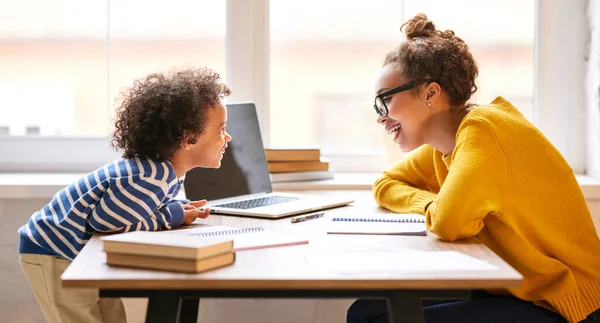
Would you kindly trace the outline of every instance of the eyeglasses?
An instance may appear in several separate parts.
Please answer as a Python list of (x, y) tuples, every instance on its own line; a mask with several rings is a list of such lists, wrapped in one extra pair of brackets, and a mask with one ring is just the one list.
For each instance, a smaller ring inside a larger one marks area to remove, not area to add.
[(415, 81), (411, 81), (405, 84), (389, 90), (380, 94), (375, 97), (375, 102), (374, 107), (376, 112), (381, 118), (385, 118), (389, 112), (388, 108), (385, 102), (386, 97), (390, 96), (397, 93), (404, 91), (409, 90), (415, 87)]

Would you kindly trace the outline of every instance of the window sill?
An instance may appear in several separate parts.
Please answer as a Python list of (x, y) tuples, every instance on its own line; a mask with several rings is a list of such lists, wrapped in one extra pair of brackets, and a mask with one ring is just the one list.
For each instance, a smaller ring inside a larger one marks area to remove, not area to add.
[[(273, 184), (274, 190), (300, 191), (301, 190), (371, 190), (374, 182), (380, 175), (380, 173), (336, 173), (334, 179), (316, 181), (277, 183)], [(595, 200), (600, 199), (600, 180), (584, 175), (575, 175), (587, 200)]]
[[(58, 191), (76, 180), (84, 174), (77, 173), (0, 173), (0, 199), (49, 199)], [(333, 179), (315, 181), (289, 182), (274, 183), (272, 188), (276, 191), (298, 191), (321, 190), (371, 190), (373, 184), (380, 174), (378, 173), (337, 173)], [(591, 200), (600, 199), (600, 180), (584, 175), (576, 175), (581, 186), (586, 199)]]

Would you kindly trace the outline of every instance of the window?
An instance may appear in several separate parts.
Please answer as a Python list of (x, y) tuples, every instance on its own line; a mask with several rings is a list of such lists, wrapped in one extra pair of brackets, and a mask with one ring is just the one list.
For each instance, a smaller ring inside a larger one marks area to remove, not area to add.
[[(531, 119), (533, 107), (533, 60), (535, 15), (533, 0), (490, 1), (486, 2), (469, 0), (441, 1), (408, 0), (344, 1), (344, 5), (334, 1), (295, 1), (271, 1), (270, 102), (270, 145), (300, 145), (321, 147), (324, 154), (348, 158), (359, 151), (366, 155), (380, 155), (380, 161), (388, 150), (394, 160), (402, 153), (375, 122), (376, 117), (372, 109), (375, 79), (386, 53), (396, 47), (405, 38), (398, 29), (402, 23), (419, 12), (424, 12), (436, 23), (438, 28), (452, 29), (467, 42), (479, 64), (480, 72), (477, 82), (479, 89), (473, 98), (473, 102), (488, 103), (500, 94), (512, 102)], [(506, 21), (486, 18), (494, 15), (511, 16), (510, 28), (505, 27)], [(521, 9), (512, 14), (516, 5)], [(354, 169), (364, 167), (356, 164)], [(339, 162), (339, 157), (331, 163)]]
[[(390, 0), (364, 1), (328, 1), (324, 2), (316, 0), (304, 1), (271, 1), (270, 14), (271, 46), (270, 51), (270, 144), (274, 146), (315, 146), (320, 148), (325, 156), (348, 155), (379, 156), (381, 160), (385, 154), (384, 147), (385, 134), (376, 122), (376, 116), (372, 109), (375, 78), (381, 65), (385, 53), (395, 46), (399, 37), (398, 27), (402, 19), (402, 1)], [(343, 168), (335, 158), (331, 167), (338, 169)]]
[(153, 72), (163, 72), (175, 67), (208, 66), (225, 75), (225, 30), (226, 2), (206, 0), (175, 0), (167, 2), (158, 0), (81, 1), (75, 0), (26, 0), (20, 1), (0, 0), (0, 117), (0, 171), (87, 171), (118, 156), (108, 145), (107, 137), (111, 127), (119, 94), (135, 80)]
[[(380, 171), (398, 156), (399, 150), (376, 123), (372, 106), (375, 79), (385, 55), (404, 39), (399, 30), (401, 23), (418, 12), (424, 12), (442, 29), (452, 29), (469, 44), (479, 64), (478, 91), (472, 99), (478, 103), (487, 103), (500, 94), (511, 101), (550, 138), (578, 174), (585, 172), (585, 147), (584, 69), (587, 37), (586, 0), (527, 1), (427, 0), (320, 1), (316, 0), (231, 0), (223, 1), (199, 0), (147, 1), (135, 0), (82, 2), (75, 0), (30, 0), (20, 1), (0, 0), (0, 171), (86, 171), (115, 157), (108, 147), (106, 138), (118, 94), (136, 78), (175, 67), (204, 65), (214, 68), (224, 76), (233, 93), (227, 102), (256, 101), (265, 144), (272, 146), (319, 146), (336, 171)], [(576, 140), (580, 145), (569, 144), (569, 140)], [(492, 19), (488, 17), (511, 17), (506, 19)]]
[(225, 30), (226, 2), (207, 0), (172, 0), (167, 2), (159, 0), (118, 0), (110, 2), (109, 19), (109, 96), (111, 100), (111, 107), (109, 111), (114, 112), (114, 101), (124, 89), (131, 86), (134, 79), (142, 77), (154, 72), (164, 72), (173, 68), (198, 67), (211, 67), (225, 79)]
[(0, 3), (0, 98), (0, 127), (3, 133), (14, 135), (66, 135), (85, 134), (87, 129), (97, 129), (90, 121), (106, 120), (107, 104), (107, 44), (105, 36), (107, 25), (107, 4), (97, 1), (89, 4), (74, 0), (49, 1), (35, 0), (15, 1), (3, 0)]
[[(490, 103), (496, 96), (502, 96), (508, 100), (531, 121), (533, 116), (534, 86), (534, 48), (535, 26), (535, 0), (527, 0), (477, 1), (469, 0), (438, 1), (430, 0), (404, 0), (405, 20), (420, 12), (425, 12), (431, 20), (435, 22), (437, 28), (442, 30), (451, 29), (467, 43), (479, 67), (479, 75), (475, 82), (479, 88), (470, 101), (481, 104)], [(510, 17), (510, 22), (503, 19), (490, 19), (490, 17)]]
[(167, 71), (173, 67), (208, 66), (223, 74), (225, 70), (225, 3), (219, 1), (173, 0), (168, 3), (158, 0), (146, 1), (136, 0), (83, 2), (75, 0), (28, 0), (20, 1), (0, 0), (0, 97), (4, 98), (0, 105), (0, 131), (11, 136), (30, 135), (63, 136), (106, 136), (114, 116), (116, 100), (123, 89), (133, 84), (134, 80), (153, 72)]

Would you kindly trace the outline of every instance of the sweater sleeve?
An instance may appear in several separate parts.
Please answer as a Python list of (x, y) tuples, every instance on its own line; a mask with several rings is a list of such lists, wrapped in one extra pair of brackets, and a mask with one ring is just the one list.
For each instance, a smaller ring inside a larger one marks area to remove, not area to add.
[(433, 163), (434, 153), (434, 149), (428, 145), (423, 145), (404, 156), (399, 162), (390, 169), (384, 172), (380, 178), (374, 183), (373, 188), (374, 197), (378, 205), (396, 213), (413, 213), (424, 214), (426, 208), (434, 199), (436, 195), (433, 191), (435, 190), (432, 184), (435, 180), (435, 171)]
[(506, 177), (506, 161), (504, 153), (490, 125), (485, 121), (477, 119), (464, 120), (459, 133), (446, 179), (437, 197), (426, 210), (426, 226), (441, 239), (449, 241), (475, 236), (484, 226), (483, 220), (488, 214), (497, 212), (502, 201), (503, 193)]
[(168, 183), (150, 178), (141, 178), (134, 181), (122, 181), (118, 179), (111, 180), (110, 185), (88, 218), (90, 224), (97, 232), (105, 232), (118, 233), (132, 231), (156, 231), (164, 229), (169, 229), (181, 225), (184, 214), (182, 204), (176, 201), (171, 201), (164, 204), (160, 203), (165, 199), (168, 189)]

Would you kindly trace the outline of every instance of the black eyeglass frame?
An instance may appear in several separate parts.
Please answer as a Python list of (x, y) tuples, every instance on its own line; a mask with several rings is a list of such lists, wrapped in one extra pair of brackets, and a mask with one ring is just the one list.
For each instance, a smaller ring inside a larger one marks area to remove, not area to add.
[[(397, 93), (412, 89), (417, 85), (413, 80), (407, 83), (394, 88), (384, 92), (376, 96), (374, 102), (374, 108), (377, 114), (382, 118), (388, 117), (389, 110), (386, 104), (384, 99), (387, 97)], [(378, 99), (382, 105), (385, 110), (381, 110), (377, 107), (377, 103)]]

